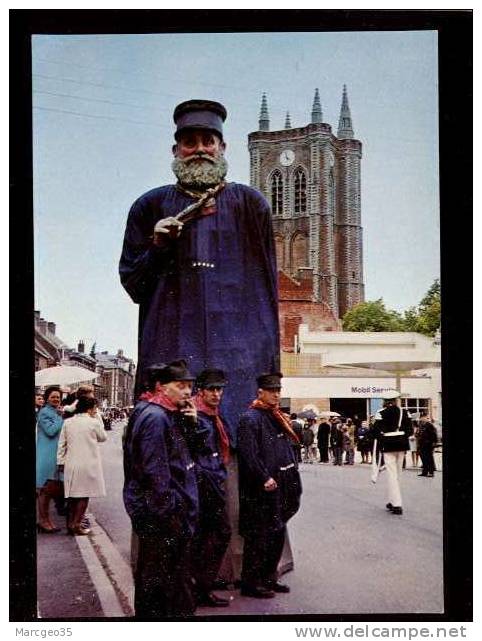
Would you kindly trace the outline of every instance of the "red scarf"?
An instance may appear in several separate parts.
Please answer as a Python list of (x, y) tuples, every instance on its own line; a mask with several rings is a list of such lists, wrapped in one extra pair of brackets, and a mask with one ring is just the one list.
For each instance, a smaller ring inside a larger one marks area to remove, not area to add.
[(154, 393), (150, 391), (147, 391), (141, 394), (138, 399), (157, 404), (166, 409), (170, 411), (178, 411), (179, 407), (171, 401), (171, 399), (164, 393), (165, 392), (161, 390)]
[(218, 408), (213, 408), (205, 404), (199, 393), (194, 398), (194, 402), (197, 410), (209, 416), (215, 417), (216, 428), (217, 428), (219, 439), (221, 452), (224, 464), (227, 465), (230, 459), (229, 439), (218, 411)]
[(249, 408), (266, 410), (272, 414), (285, 433), (292, 441), (296, 443), (301, 443), (298, 437), (292, 428), (291, 423), (287, 416), (280, 410), (278, 406), (273, 407), (265, 403), (258, 399), (255, 399), (251, 404)]

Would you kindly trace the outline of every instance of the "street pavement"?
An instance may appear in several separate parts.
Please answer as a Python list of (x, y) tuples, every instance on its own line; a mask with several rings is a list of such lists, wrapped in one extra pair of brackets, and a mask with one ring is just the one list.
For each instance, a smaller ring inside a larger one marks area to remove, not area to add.
[[(219, 592), (232, 598), (230, 608), (198, 608), (196, 616), (317, 614), (438, 613), (443, 611), (442, 475), (438, 471), (433, 479), (417, 477), (417, 470), (408, 466), (403, 475), (404, 515), (396, 516), (386, 511), (386, 472), (382, 472), (376, 485), (371, 482), (371, 466), (357, 463), (353, 466), (336, 467), (330, 464), (300, 464), (303, 486), (302, 507), (289, 524), (289, 533), (295, 568), (280, 579), (291, 587), (291, 593), (278, 595), (274, 599), (260, 600), (240, 596), (237, 590)], [(38, 607), (41, 618), (132, 617), (133, 589), (130, 567), (131, 528), (122, 503), (122, 425), (116, 423), (102, 447), (107, 496), (101, 499), (92, 499), (89, 508), (93, 529), (89, 537), (68, 537), (64, 532), (54, 535), (38, 535)], [(63, 525), (61, 517), (56, 517), (58, 525)]]

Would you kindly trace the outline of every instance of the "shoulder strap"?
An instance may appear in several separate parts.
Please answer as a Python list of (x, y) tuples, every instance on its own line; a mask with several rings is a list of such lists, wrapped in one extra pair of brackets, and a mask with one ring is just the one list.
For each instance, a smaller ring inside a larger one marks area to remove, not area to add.
[(399, 408), (400, 412), (399, 418), (398, 429), (400, 429), (402, 421), (403, 414), (403, 410), (400, 406)]

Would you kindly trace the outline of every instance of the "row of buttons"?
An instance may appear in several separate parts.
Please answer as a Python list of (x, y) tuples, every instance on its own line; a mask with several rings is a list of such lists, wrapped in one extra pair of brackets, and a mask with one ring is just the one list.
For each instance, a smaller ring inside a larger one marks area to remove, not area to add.
[(214, 268), (216, 264), (212, 263), (206, 262), (193, 261), (192, 263), (192, 267), (199, 267)]

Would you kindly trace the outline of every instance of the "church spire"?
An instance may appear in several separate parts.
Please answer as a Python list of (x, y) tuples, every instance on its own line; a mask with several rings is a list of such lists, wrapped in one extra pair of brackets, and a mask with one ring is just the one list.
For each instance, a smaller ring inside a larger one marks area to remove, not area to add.
[(318, 88), (316, 88), (315, 93), (311, 116), (311, 123), (320, 123), (323, 121), (323, 117), (320, 99), (319, 92)]
[(263, 93), (262, 98), (261, 108), (259, 120), (259, 131), (269, 131), (270, 127), (270, 124), (268, 110), (266, 95), (267, 94)]
[(354, 131), (353, 131), (351, 115), (348, 100), (346, 85), (343, 85), (343, 93), (340, 114), (337, 137), (341, 139), (350, 139), (354, 138)]
[(288, 110), (287, 112), (286, 115), (285, 126), (284, 124), (284, 129), (291, 129), (290, 115)]

